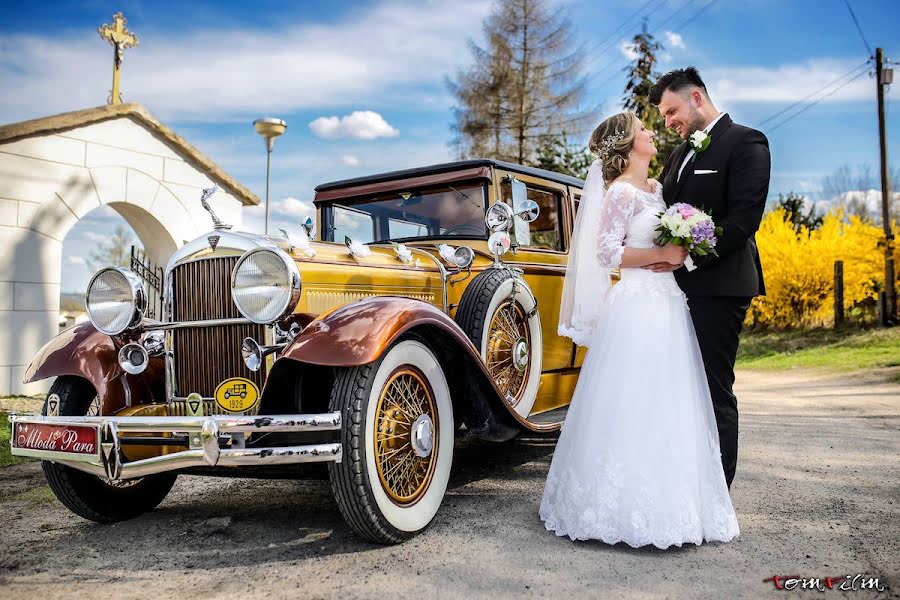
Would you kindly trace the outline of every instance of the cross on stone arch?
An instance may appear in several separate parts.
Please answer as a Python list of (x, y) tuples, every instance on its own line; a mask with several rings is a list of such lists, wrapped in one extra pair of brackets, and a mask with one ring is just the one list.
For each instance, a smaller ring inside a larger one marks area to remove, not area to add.
[(124, 56), (124, 49), (135, 47), (139, 44), (137, 35), (130, 31), (125, 27), (127, 20), (120, 11), (112, 16), (112, 25), (104, 24), (97, 29), (101, 38), (109, 42), (114, 48), (114, 60), (113, 87), (109, 104), (121, 104), (120, 85), (120, 69)]

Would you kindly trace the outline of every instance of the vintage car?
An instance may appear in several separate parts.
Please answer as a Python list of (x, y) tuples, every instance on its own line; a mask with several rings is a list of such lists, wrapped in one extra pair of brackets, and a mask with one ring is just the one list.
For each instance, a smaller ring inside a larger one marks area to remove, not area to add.
[(327, 183), (316, 188), (316, 216), (281, 238), (234, 232), (209, 209), (207, 189), (200, 200), (211, 214), (214, 230), (177, 250), (165, 269), (162, 321), (145, 318), (147, 290), (134, 271), (108, 267), (94, 274), (85, 296), (90, 322), (66, 330), (43, 346), (26, 371), (27, 382), (56, 376), (40, 416), (12, 416), (12, 454), (41, 458), (48, 483), (59, 500), (76, 514), (101, 523), (125, 519), (156, 508), (170, 490), (178, 474), (309, 475), (327, 470), (337, 503), (348, 524), (361, 536), (382, 543), (398, 543), (423, 530), (435, 516), (446, 490), (457, 435), (504, 442), (522, 432), (558, 431), (575, 386), (583, 355), (569, 339), (557, 336), (558, 311), (573, 221), (583, 181), (568, 176), (493, 160), (470, 160)]

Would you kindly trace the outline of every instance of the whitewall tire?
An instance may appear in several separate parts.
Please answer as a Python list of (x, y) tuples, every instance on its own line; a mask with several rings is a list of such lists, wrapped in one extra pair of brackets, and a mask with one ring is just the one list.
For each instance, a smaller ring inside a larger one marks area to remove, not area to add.
[(438, 511), (446, 490), (452, 462), (454, 437), (453, 411), (449, 389), (443, 370), (432, 352), (420, 339), (410, 336), (392, 345), (377, 362), (367, 365), (338, 370), (331, 396), (331, 410), (341, 410), (344, 426), (340, 435), (344, 451), (342, 462), (329, 464), (329, 473), (337, 502), (345, 519), (359, 535), (380, 543), (397, 543), (416, 535), (428, 526)]

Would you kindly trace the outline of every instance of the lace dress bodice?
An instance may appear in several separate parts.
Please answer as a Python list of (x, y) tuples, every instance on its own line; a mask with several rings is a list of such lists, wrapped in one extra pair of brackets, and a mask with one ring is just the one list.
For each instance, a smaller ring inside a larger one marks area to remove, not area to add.
[[(654, 190), (648, 193), (627, 182), (614, 182), (607, 191), (597, 226), (597, 255), (601, 265), (610, 269), (619, 267), (625, 247), (638, 248), (654, 248), (660, 219), (658, 215), (667, 209), (662, 197), (662, 185), (653, 180)], [(621, 281), (610, 292), (611, 296), (626, 294), (660, 293), (683, 296), (672, 273), (656, 273), (642, 268), (621, 268)]]

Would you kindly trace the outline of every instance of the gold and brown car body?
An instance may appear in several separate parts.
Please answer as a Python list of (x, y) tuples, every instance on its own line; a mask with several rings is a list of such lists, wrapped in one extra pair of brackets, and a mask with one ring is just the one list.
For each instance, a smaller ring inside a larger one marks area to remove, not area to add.
[[(59, 416), (51, 394), (43, 416), (13, 416), (13, 454), (41, 458), (115, 482), (167, 471), (191, 469), (207, 472), (314, 462), (340, 463), (348, 453), (346, 411), (335, 410), (335, 373), (375, 364), (401, 340), (420, 340), (441, 366), (452, 402), (454, 428), (488, 439), (507, 440), (520, 431), (551, 432), (559, 429), (576, 383), (584, 351), (557, 333), (558, 312), (573, 222), (583, 182), (576, 178), (500, 161), (478, 159), (381, 174), (325, 184), (316, 188), (316, 221), (306, 229), (317, 232), (310, 241), (302, 231), (294, 240), (232, 231), (220, 227), (178, 249), (166, 268), (162, 321), (142, 320), (119, 335), (106, 335), (87, 322), (62, 333), (41, 348), (26, 372), (28, 382), (51, 377), (74, 377), (89, 382), (96, 394), (97, 411), (85, 416)], [(246, 253), (265, 248), (289, 258), (299, 271), (298, 295), (292, 309), (273, 324), (255, 323), (243, 315), (232, 299), (233, 269)], [(458, 322), (470, 284), (500, 269), (512, 279), (510, 297), (529, 297), (531, 303), (508, 302), (507, 322), (498, 308), (485, 322), (483, 345)], [(53, 423), (96, 427), (97, 452), (92, 456), (73, 456), (47, 449), (16, 447), (16, 428)], [(490, 205), (515, 203), (513, 186), (540, 207), (536, 221), (516, 221), (510, 234), (514, 250), (501, 256), (492, 247), (483, 216)], [(482, 226), (448, 236), (414, 219), (428, 190), (439, 190), (477, 216)], [(390, 221), (419, 235), (382, 238), (387, 217), (380, 221), (363, 209), (381, 198), (414, 221)], [(338, 211), (372, 217), (371, 239), (360, 240), (368, 250), (358, 252), (342, 234)], [(416, 451), (427, 456), (437, 446), (439, 425), (436, 418), (396, 427), (410, 440), (421, 434)], [(139, 374), (125, 372), (121, 355), (126, 345), (151, 349)], [(259, 391), (246, 410), (227, 410), (219, 395), (234, 389)], [(439, 245), (471, 248), (472, 255), (463, 268), (453, 263)], [(405, 504), (379, 465), (379, 477), (393, 503), (406, 507), (426, 497), (421, 494)], [(436, 467), (432, 458), (403, 483), (425, 486)], [(256, 348), (262, 368), (249, 370), (243, 350)], [(533, 356), (514, 357), (504, 343), (515, 339)], [(490, 360), (491, 352), (518, 367), (499, 372)], [(526, 388), (533, 390), (525, 411), (515, 405)], [(398, 541), (397, 536), (360, 531), (378, 541)], [(431, 382), (421, 380), (426, 397), (431, 398)], [(414, 386), (419, 367), (407, 369)], [(540, 373), (527, 374), (536, 364)]]

